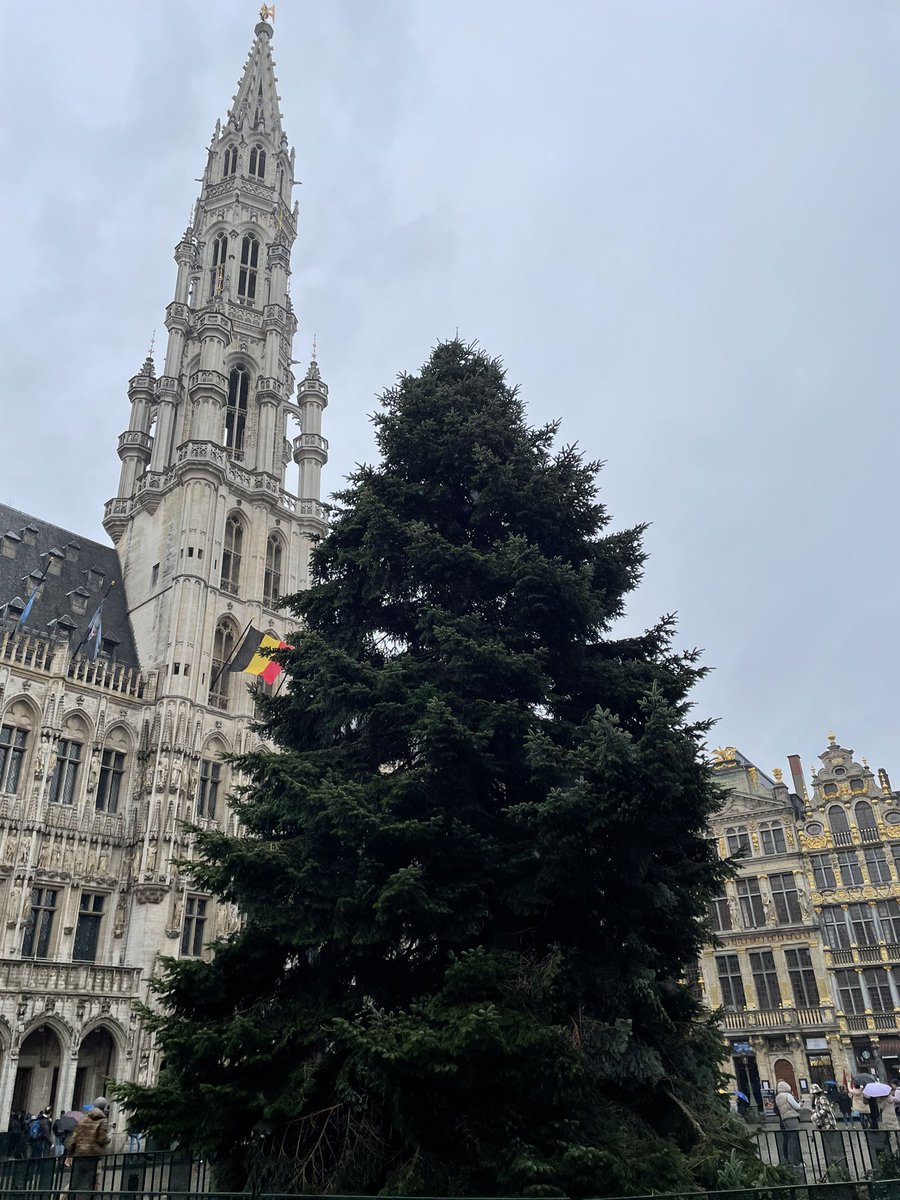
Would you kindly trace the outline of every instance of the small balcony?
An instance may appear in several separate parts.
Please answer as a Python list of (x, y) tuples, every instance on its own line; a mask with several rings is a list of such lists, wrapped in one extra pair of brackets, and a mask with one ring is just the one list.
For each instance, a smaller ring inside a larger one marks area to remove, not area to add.
[(900, 963), (900, 944), (889, 942), (881, 942), (874, 944), (835, 949), (824, 947), (826, 966), (830, 968), (860, 965), (867, 965), (889, 963)]
[(891, 1009), (879, 1012), (867, 1012), (863, 1014), (838, 1014), (839, 1029), (843, 1033), (900, 1033), (900, 1011)]
[(835, 1028), (835, 1012), (829, 1005), (818, 1007), (785, 1007), (774, 1009), (747, 1009), (724, 1012), (721, 1019), (721, 1027), (730, 1034), (757, 1031), (767, 1031), (776, 1032), (792, 1030)]
[(63, 963), (37, 960), (0, 958), (0, 989), (6, 992), (35, 993), (46, 993), (55, 995), (76, 994), (106, 998), (138, 998), (141, 975), (140, 968), (98, 965), (90, 963)]

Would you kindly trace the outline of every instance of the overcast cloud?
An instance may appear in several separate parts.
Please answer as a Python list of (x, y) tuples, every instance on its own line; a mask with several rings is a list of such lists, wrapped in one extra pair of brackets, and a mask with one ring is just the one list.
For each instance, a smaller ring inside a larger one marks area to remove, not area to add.
[[(646, 580), (629, 608), (629, 627), (677, 609), (682, 645), (701, 645), (714, 672), (697, 693), (698, 712), (722, 718), (711, 744), (736, 744), (766, 771), (799, 751), (808, 772), (828, 730), (900, 779), (895, 690), (899, 664), (897, 515), (898, 373), (900, 6), (890, 0), (279, 0), (274, 45), (286, 128), (296, 149), (302, 224), (294, 253), (293, 295), (301, 321), (294, 357), (306, 361), (314, 330), (330, 394), (328, 490), (358, 461), (372, 458), (372, 398), (401, 370), (418, 368), (437, 339), (459, 333), (503, 358), (536, 423), (561, 418), (562, 436), (607, 462), (600, 484), (616, 526), (650, 520)], [(2, 4), (2, 48), (3, 374), (0, 500), (100, 539), (102, 504), (117, 491), (116, 437), (128, 424), (126, 389), (173, 294), (173, 248), (187, 222), (216, 117), (224, 115), (251, 42), (257, 7), (249, 0), (13, 3)]]

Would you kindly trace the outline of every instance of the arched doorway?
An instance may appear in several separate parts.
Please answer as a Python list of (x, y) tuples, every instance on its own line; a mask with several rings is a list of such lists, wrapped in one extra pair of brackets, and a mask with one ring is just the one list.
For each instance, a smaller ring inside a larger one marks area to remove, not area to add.
[(20, 1049), (12, 1102), (12, 1112), (37, 1113), (47, 1106), (54, 1112), (57, 1098), (62, 1051), (58, 1035), (50, 1025), (42, 1024), (32, 1031), (24, 1040)]
[(115, 1040), (109, 1030), (102, 1025), (87, 1033), (80, 1045), (73, 1092), (73, 1108), (79, 1108), (106, 1092), (108, 1080), (115, 1077), (117, 1052)]
[(775, 1060), (773, 1067), (776, 1082), (784, 1081), (789, 1084), (794, 1095), (797, 1096), (797, 1084), (795, 1072), (792, 1063), (786, 1059), (780, 1058)]

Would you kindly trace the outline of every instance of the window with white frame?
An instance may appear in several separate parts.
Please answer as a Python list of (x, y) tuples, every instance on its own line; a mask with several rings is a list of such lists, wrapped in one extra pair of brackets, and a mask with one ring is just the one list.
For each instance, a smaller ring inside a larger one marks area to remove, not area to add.
[(818, 988), (809, 948), (805, 947), (785, 949), (785, 957), (795, 1005), (802, 1007), (818, 1007), (820, 1002)]
[(781, 1007), (781, 1000), (780, 989), (773, 954), (770, 949), (749, 951), (750, 967), (757, 998), (758, 1006), (763, 1009), (776, 1009)]
[(787, 848), (784, 830), (780, 822), (770, 822), (759, 825), (759, 832), (761, 848), (764, 855), (769, 855), (785, 853)]
[(734, 1009), (743, 1009), (746, 1004), (746, 996), (738, 956), (734, 954), (716, 955), (716, 961), (719, 983), (722, 995), (723, 1006)]

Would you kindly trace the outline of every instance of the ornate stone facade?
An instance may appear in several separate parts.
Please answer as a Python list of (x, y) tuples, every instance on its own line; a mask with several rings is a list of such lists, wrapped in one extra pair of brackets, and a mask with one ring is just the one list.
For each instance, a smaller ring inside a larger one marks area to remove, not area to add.
[[(135, 1012), (162, 955), (198, 955), (212, 938), (233, 926), (237, 916), (189, 887), (172, 861), (192, 854), (184, 820), (236, 829), (226, 798), (233, 782), (222, 755), (251, 748), (253, 699), (245, 677), (222, 670), (248, 627), (283, 635), (286, 627), (278, 597), (306, 587), (310, 546), (325, 530), (326, 509), (320, 502), (320, 471), (328, 456), (320, 421), (329, 396), (314, 360), (297, 388), (292, 373), (292, 340), (297, 324), (289, 292), (290, 256), (299, 214), (291, 202), (295, 157), (282, 130), (267, 21), (258, 27), (227, 121), (216, 125), (192, 222), (177, 245), (175, 298), (166, 310), (167, 348), (161, 375), (149, 356), (128, 386), (131, 418), (117, 445), (121, 468), (118, 494), (105, 506), (104, 521), (115, 551), (9, 509), (0, 512), (0, 580), (12, 597), (0, 610), (0, 1103), (0, 1122), (13, 1110), (78, 1106), (104, 1088), (108, 1078), (151, 1080), (157, 1068), (153, 1045)], [(101, 601), (102, 639), (96, 658), (84, 640)], [(284, 486), (290, 461), (300, 467), (297, 493)]]
[(738, 1085), (749, 1094), (784, 1078), (802, 1092), (810, 1084), (868, 1069), (889, 1080), (900, 1075), (900, 800), (883, 769), (877, 776), (831, 736), (808, 790), (797, 756), (789, 758), (792, 792), (778, 769), (771, 780), (731, 746), (714, 752), (714, 770), (728, 793), (711, 829), (722, 858), (743, 851), (736, 878), (712, 906), (711, 921), (717, 940), (705, 948), (700, 964), (702, 988), (710, 1007), (724, 1007), (722, 1030), (729, 1044)]

